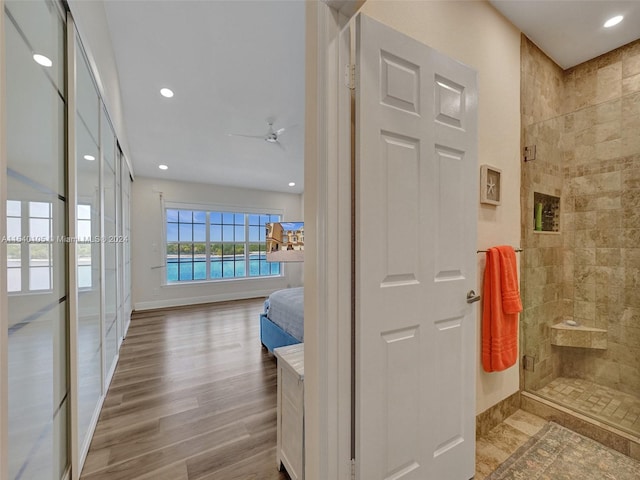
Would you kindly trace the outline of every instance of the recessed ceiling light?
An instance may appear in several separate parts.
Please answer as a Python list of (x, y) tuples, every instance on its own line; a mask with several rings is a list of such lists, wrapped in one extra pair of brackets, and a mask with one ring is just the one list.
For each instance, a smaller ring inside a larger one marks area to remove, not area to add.
[(617, 15), (607, 20), (604, 24), (604, 28), (609, 28), (614, 26), (618, 24), (622, 21), (624, 17), (621, 15)]
[(162, 164), (157, 167), (162, 170), (167, 170), (168, 168), (168, 166), (163, 164)]
[(51, 67), (53, 63), (52, 60), (45, 56), (40, 54), (33, 54), (33, 58), (35, 62), (42, 66), (47, 67)]
[(93, 161), (95, 160), (95, 156), (87, 154), (86, 156), (85, 154), (83, 158), (88, 161)]
[(288, 185), (289, 187), (293, 187), (297, 184), (294, 182), (289, 182)]
[(170, 98), (174, 96), (174, 93), (171, 89), (167, 88), (162, 88), (160, 91), (161, 95), (167, 98)]

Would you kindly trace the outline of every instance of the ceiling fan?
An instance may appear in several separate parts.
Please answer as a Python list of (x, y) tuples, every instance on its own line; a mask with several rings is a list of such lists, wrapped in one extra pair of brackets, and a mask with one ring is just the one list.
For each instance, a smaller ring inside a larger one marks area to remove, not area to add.
[(279, 137), (285, 133), (286, 128), (281, 128), (277, 130), (274, 130), (273, 125), (273, 121), (268, 121), (268, 130), (266, 134), (262, 135), (251, 135), (243, 134), (227, 133), (227, 136), (236, 136), (250, 138), (261, 139), (265, 141), (273, 144), (277, 144), (281, 148), (285, 149), (279, 141)]

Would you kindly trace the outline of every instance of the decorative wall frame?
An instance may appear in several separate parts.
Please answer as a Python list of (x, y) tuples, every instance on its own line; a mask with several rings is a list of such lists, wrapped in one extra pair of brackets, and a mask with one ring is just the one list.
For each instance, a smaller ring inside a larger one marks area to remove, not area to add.
[(480, 202), (485, 204), (496, 205), (501, 205), (501, 170), (486, 164), (481, 166), (480, 175)]

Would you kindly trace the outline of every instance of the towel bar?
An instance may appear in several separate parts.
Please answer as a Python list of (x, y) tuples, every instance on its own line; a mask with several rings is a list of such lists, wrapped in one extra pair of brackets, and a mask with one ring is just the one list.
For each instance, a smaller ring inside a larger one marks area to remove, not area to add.
[[(514, 248), (514, 251), (517, 253), (519, 253), (523, 251), (523, 249), (519, 248)], [(488, 251), (486, 250), (477, 250), (477, 253), (485, 253)]]

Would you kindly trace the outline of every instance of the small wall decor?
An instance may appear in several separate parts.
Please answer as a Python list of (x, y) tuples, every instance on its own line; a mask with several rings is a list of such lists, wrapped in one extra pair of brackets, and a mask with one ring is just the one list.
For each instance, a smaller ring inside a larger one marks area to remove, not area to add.
[(493, 205), (501, 205), (501, 171), (500, 169), (484, 164), (486, 165), (481, 165), (481, 172), (480, 199), (481, 203)]
[(266, 230), (266, 262), (304, 262), (304, 222), (274, 222), (265, 224)]

